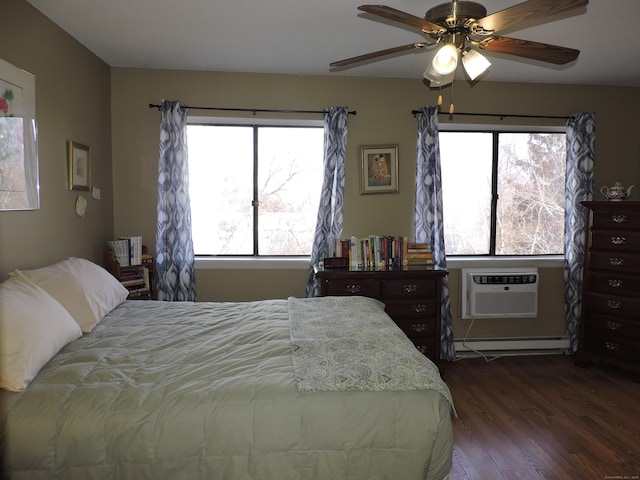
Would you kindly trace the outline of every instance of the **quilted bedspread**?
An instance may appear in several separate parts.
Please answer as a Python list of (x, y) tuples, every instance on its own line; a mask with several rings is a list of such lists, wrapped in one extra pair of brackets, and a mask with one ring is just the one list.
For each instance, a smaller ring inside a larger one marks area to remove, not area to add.
[[(422, 376), (436, 367), (413, 368), (394, 342), (396, 365), (389, 371), (358, 362), (357, 374), (331, 369), (327, 362), (339, 365), (341, 354), (327, 356), (317, 361), (320, 376), (332, 371), (330, 383), (346, 385), (350, 388), (325, 388), (315, 378), (312, 388), (299, 387), (300, 375), (295, 374), (293, 349), (297, 349), (287, 299), (240, 303), (207, 303), (127, 301), (105, 318), (91, 333), (67, 345), (43, 369), (23, 393), (0, 391), (0, 451), (4, 477), (16, 479), (245, 479), (249, 480), (354, 479), (444, 479), (450, 470), (453, 439), (451, 428), (451, 401), (441, 380)], [(346, 325), (356, 321), (378, 324), (365, 348), (382, 358), (388, 329), (395, 326), (374, 303), (355, 310), (359, 320), (343, 314), (330, 300), (308, 299), (336, 322)], [(379, 386), (405, 382), (415, 374), (421, 385), (414, 389), (357, 387), (353, 382), (374, 378)], [(327, 331), (319, 349), (328, 352)]]

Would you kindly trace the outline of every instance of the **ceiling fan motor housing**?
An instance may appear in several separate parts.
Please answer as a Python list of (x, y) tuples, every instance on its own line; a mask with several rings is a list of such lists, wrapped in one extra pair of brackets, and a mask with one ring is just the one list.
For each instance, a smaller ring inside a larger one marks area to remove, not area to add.
[(481, 4), (474, 2), (463, 1), (459, 2), (454, 0), (454, 1), (436, 6), (428, 10), (425, 15), (425, 20), (450, 29), (454, 29), (457, 27), (462, 27), (471, 19), (477, 20), (485, 17), (487, 13), (486, 8)]

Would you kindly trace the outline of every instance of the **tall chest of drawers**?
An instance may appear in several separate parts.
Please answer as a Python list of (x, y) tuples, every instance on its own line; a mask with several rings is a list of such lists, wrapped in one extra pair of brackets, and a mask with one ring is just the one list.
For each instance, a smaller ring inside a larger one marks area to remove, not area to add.
[(610, 364), (640, 374), (640, 201), (604, 202), (582, 202), (587, 209), (586, 239), (579, 350), (576, 355), (576, 361)]
[(360, 295), (378, 299), (385, 304), (385, 311), (412, 341), (421, 352), (434, 362), (438, 362), (440, 358), (440, 337), (442, 278), (448, 274), (446, 270), (432, 269), (434, 270), (370, 271), (338, 270), (316, 270), (321, 296), (337, 295), (341, 296)]

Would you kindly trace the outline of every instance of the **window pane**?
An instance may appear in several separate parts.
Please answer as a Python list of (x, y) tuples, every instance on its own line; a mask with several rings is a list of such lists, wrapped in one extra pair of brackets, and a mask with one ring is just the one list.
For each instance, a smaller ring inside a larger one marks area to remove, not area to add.
[(565, 134), (517, 133), (500, 133), (499, 137), (498, 190), (496, 241), (496, 255), (525, 255), (558, 254), (563, 253), (564, 213), (565, 145)]
[(252, 209), (253, 187), (253, 132), (252, 127), (188, 125), (188, 136), (190, 189), (194, 250), (197, 255), (222, 254), (253, 254), (253, 213)]
[(442, 188), (444, 216), (445, 248), (448, 255), (489, 254), (490, 241), (492, 150), (492, 134), (480, 132), (440, 132), (439, 136), (442, 174)]
[(259, 255), (310, 255), (316, 223), (319, 200), (323, 177), (323, 128), (274, 127), (260, 127), (258, 138), (258, 193), (259, 197), (258, 234)]

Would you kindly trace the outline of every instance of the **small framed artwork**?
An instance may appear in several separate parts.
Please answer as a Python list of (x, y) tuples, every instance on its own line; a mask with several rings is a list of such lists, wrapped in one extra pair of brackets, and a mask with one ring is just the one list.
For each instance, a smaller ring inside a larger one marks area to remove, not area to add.
[(68, 153), (69, 188), (71, 190), (90, 190), (91, 172), (91, 167), (90, 148), (86, 146), (69, 140)]
[(361, 146), (361, 194), (382, 193), (398, 193), (398, 145), (374, 145), (374, 146)]

